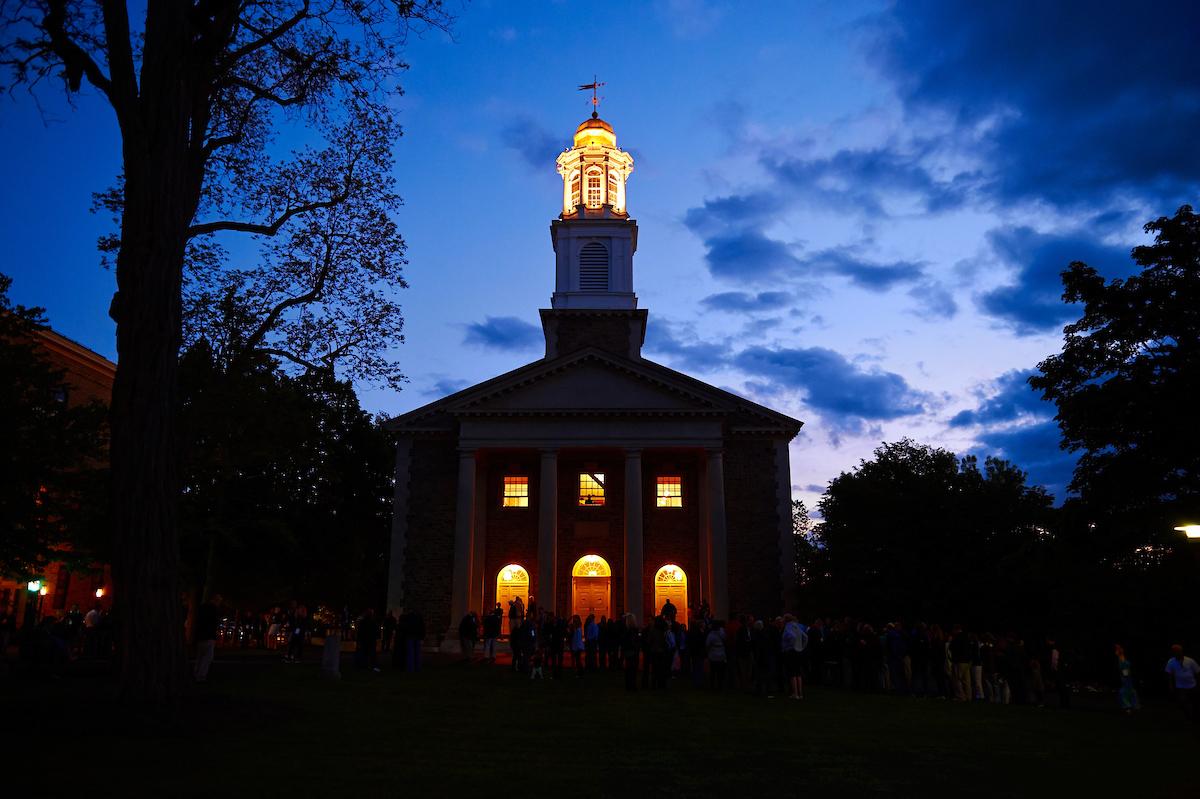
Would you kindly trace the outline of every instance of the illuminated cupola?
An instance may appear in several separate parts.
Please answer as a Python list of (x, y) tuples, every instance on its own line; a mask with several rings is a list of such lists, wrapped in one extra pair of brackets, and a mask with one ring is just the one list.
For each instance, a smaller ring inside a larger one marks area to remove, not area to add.
[(636, 309), (637, 301), (633, 288), (632, 261), (637, 242), (637, 224), (627, 214), (626, 182), (633, 169), (633, 156), (618, 148), (613, 127), (594, 113), (576, 129), (572, 145), (557, 157), (557, 169), (563, 180), (562, 212), (551, 227), (553, 245), (556, 253), (556, 287), (552, 299), (553, 309)]

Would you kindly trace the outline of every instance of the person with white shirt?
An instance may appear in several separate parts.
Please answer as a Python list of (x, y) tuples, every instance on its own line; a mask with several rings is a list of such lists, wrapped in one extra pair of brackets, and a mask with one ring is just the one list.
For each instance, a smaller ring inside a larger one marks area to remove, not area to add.
[(1200, 665), (1192, 658), (1185, 655), (1181, 645), (1176, 644), (1171, 647), (1172, 655), (1166, 664), (1165, 671), (1169, 676), (1174, 694), (1182, 709), (1186, 718), (1194, 724), (1200, 724), (1200, 693), (1197, 688), (1197, 675), (1200, 675)]

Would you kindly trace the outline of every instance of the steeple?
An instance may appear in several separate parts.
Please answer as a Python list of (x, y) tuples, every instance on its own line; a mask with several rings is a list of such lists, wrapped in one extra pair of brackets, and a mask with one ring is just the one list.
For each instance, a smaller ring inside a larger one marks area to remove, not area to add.
[[(637, 224), (627, 213), (626, 181), (633, 170), (633, 156), (619, 148), (613, 127), (595, 112), (578, 126), (571, 145), (556, 158), (557, 170), (563, 180), (562, 211), (551, 225), (552, 240), (557, 258), (555, 291), (551, 300), (553, 309), (634, 309), (638, 305), (633, 288), (632, 262), (637, 242)], [(595, 88), (595, 83), (584, 88)]]
[[(550, 308), (541, 310), (547, 358), (554, 358), (587, 348), (597, 348), (638, 361), (646, 330), (647, 311), (638, 308), (633, 286), (633, 258), (637, 245), (637, 223), (628, 215), (626, 183), (633, 170), (633, 157), (618, 147), (614, 128), (595, 111), (576, 128), (572, 144), (559, 155), (555, 163), (564, 183), (560, 216), (551, 222), (551, 237), (556, 256), (556, 280)], [(602, 84), (597, 81), (579, 88), (593, 91), (593, 106), (599, 105), (595, 90)]]

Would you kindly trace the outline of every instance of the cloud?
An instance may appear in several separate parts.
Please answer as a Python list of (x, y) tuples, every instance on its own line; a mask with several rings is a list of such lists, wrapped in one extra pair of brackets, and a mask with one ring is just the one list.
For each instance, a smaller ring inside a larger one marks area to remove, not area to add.
[(793, 300), (789, 293), (780, 291), (769, 291), (756, 293), (736, 292), (720, 293), (708, 296), (701, 301), (703, 305), (712, 310), (728, 312), (760, 312), (776, 310), (785, 307)]
[(924, 274), (924, 262), (901, 260), (886, 262), (870, 261), (857, 255), (859, 248), (854, 245), (820, 250), (799, 259), (799, 265), (812, 272), (831, 274), (848, 278), (852, 284), (865, 289), (879, 292), (886, 291), (896, 285), (921, 279)]
[(540, 171), (545, 170), (563, 150), (564, 142), (560, 136), (556, 135), (531, 117), (518, 116), (502, 129), (501, 136), (504, 145), (516, 151), (526, 165)]
[(766, 191), (756, 191), (744, 194), (737, 194), (705, 200), (702, 206), (689, 209), (684, 216), (684, 224), (693, 232), (703, 236), (715, 230), (730, 229), (739, 230), (760, 228), (775, 218), (786, 207), (774, 193)]
[(988, 241), (995, 256), (1002, 262), (1016, 268), (1015, 282), (983, 293), (976, 298), (981, 310), (1009, 326), (1019, 335), (1030, 335), (1053, 331), (1078, 317), (1078, 308), (1063, 302), (1061, 274), (1073, 260), (1084, 261), (1101, 272), (1112, 275), (1128, 273), (1132, 266), (1127, 249), (1097, 243), (1080, 230), (1065, 234), (1044, 234), (1027, 227), (1005, 227), (988, 232)]
[[(707, 238), (705, 260), (710, 273), (716, 278), (741, 283), (754, 283), (830, 275), (846, 278), (855, 286), (871, 291), (884, 292), (900, 284), (918, 281), (924, 278), (925, 262), (908, 260), (876, 261), (863, 257), (859, 245), (847, 245), (803, 253), (799, 247), (770, 237), (758, 229), (745, 229), (729, 233), (722, 232)], [(714, 296), (731, 297), (740, 293), (731, 292)]]
[(976, 455), (998, 454), (1029, 473), (1031, 481), (1044, 486), (1060, 500), (1065, 496), (1077, 459), (1075, 455), (1060, 448), (1061, 434), (1056, 422), (1048, 420), (1029, 425), (985, 431), (979, 436), (980, 447), (975, 450)]
[(424, 393), (428, 395), (441, 397), (456, 393), (472, 384), (469, 380), (454, 378), (442, 377), (435, 380)]
[(966, 172), (946, 178), (937, 177), (924, 162), (932, 154), (932, 144), (920, 141), (910, 152), (895, 144), (865, 149), (844, 149), (827, 156), (811, 158), (798, 158), (768, 151), (759, 157), (762, 164), (791, 196), (808, 200), (829, 207), (881, 216), (889, 215), (884, 197), (914, 200), (924, 211), (935, 212), (955, 209), (963, 205), (977, 176)]
[(1028, 472), (1032, 481), (1045, 487), (1061, 499), (1065, 494), (1077, 459), (1075, 455), (1060, 449), (1061, 434), (1053, 418), (1057, 408), (1046, 400), (1026, 382), (1037, 370), (1013, 370), (1000, 375), (975, 408), (961, 411), (949, 420), (951, 428), (978, 427), (975, 436), (979, 444), (969, 451), (979, 456), (999, 455)]
[(844, 429), (860, 426), (862, 420), (889, 420), (923, 413), (930, 398), (923, 392), (913, 389), (901, 375), (877, 369), (864, 369), (832, 350), (819, 347), (796, 349), (772, 349), (765, 347), (750, 347), (734, 357), (734, 364), (743, 372), (781, 386), (803, 390), (809, 408), (822, 412), (826, 421)]
[(957, 313), (958, 305), (951, 292), (942, 284), (936, 281), (926, 281), (909, 290), (908, 295), (918, 301), (918, 306), (910, 311), (919, 317), (928, 321), (933, 321), (952, 318)]
[(493, 317), (487, 316), (485, 322), (467, 323), (464, 343), (490, 349), (505, 350), (521, 350), (535, 347), (543, 341), (543, 335), (540, 328), (516, 317)]
[(1035, 417), (1041, 420), (1050, 419), (1055, 413), (1055, 405), (1042, 399), (1041, 394), (1029, 385), (1028, 379), (1039, 372), (1032, 370), (1013, 370), (1005, 373), (995, 380), (993, 393), (988, 396), (974, 409), (964, 410), (952, 417), (949, 423), (951, 427), (959, 427), (1013, 422), (1024, 418)]
[(686, 371), (708, 372), (720, 367), (727, 362), (729, 355), (728, 343), (722, 342), (703, 341), (688, 329), (678, 335), (669, 323), (651, 318), (647, 331), (644, 347), (646, 351), (665, 356), (670, 363)]
[(1001, 204), (1043, 200), (1061, 208), (1092, 207), (1138, 195), (1161, 207), (1194, 195), (1200, 183), (1200, 148), (1196, 148), (1194, 132), (1200, 128), (1200, 88), (1194, 62), (1196, 36), (1200, 26), (1200, 4), (1191, 1), (1132, 4), (1118, 0), (1077, 4), (1022, 0), (983, 4), (944, 0), (892, 4), (868, 25), (868, 51), (882, 75), (894, 82), (910, 118), (939, 114), (978, 134), (977, 149), (988, 165), (983, 190)]
[(800, 272), (803, 264), (793, 253), (790, 245), (770, 238), (760, 231), (748, 229), (729, 234), (720, 234), (707, 239), (705, 260), (709, 270), (714, 277), (737, 281), (759, 281), (773, 278), (782, 274)]

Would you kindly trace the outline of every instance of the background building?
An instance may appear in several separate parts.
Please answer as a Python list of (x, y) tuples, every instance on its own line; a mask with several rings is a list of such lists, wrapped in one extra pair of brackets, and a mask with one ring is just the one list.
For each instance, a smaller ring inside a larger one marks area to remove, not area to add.
[[(0, 607), (14, 612), (23, 620), (28, 602), (39, 602), (38, 614), (59, 615), (77, 605), (84, 612), (98, 604), (107, 611), (111, 603), (111, 571), (106, 564), (94, 564), (87, 571), (71, 570), (63, 562), (51, 562), (38, 577), (39, 591), (29, 591), (29, 581), (0, 578)], [(64, 388), (63, 402), (71, 407), (97, 402), (105, 406), (110, 404), (116, 364), (76, 342), (47, 328), (34, 332), (35, 343), (45, 360), (53, 367), (63, 372)]]

